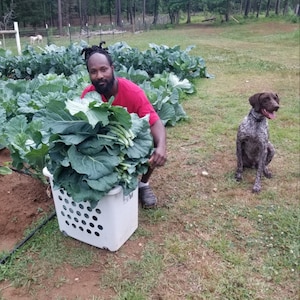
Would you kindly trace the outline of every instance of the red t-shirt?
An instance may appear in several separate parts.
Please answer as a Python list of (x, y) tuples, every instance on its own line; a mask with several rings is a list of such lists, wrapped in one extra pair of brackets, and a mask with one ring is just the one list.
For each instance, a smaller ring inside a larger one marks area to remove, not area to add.
[[(112, 104), (112, 105), (126, 107), (129, 113), (136, 113), (139, 117), (143, 117), (149, 113), (149, 123), (151, 127), (159, 118), (158, 114), (157, 114), (152, 105), (146, 96), (145, 92), (138, 86), (134, 83), (124, 78), (118, 78), (118, 92)], [(95, 87), (92, 85), (88, 85), (83, 91), (80, 98), (83, 98), (88, 92), (95, 91)], [(107, 99), (102, 94), (101, 96), (103, 101), (107, 103)]]

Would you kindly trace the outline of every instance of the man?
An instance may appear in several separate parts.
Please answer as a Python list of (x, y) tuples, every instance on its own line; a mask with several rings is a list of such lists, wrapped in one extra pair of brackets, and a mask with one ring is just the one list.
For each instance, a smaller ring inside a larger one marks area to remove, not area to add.
[(149, 185), (149, 179), (154, 169), (164, 165), (167, 159), (166, 148), (166, 132), (165, 127), (142, 89), (134, 83), (124, 78), (116, 78), (114, 75), (114, 68), (112, 59), (107, 50), (108, 49), (101, 46), (106, 42), (102, 42), (99, 46), (94, 46), (82, 50), (82, 54), (84, 54), (87, 68), (90, 78), (92, 84), (85, 88), (81, 96), (82, 99), (88, 92), (97, 91), (101, 96), (103, 101), (107, 102), (113, 95), (114, 99), (112, 105), (125, 106), (129, 113), (136, 113), (139, 117), (143, 117), (148, 114), (151, 133), (154, 143), (155, 150), (149, 160), (149, 168), (147, 173), (143, 175), (139, 183), (139, 199), (143, 208), (151, 208), (155, 206), (157, 202), (157, 199)]

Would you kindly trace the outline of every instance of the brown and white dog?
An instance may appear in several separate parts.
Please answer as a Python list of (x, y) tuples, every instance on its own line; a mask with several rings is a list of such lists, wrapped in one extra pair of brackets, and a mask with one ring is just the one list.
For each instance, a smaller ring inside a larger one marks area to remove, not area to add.
[(275, 119), (275, 113), (279, 108), (279, 98), (276, 93), (268, 92), (264, 92), (255, 94), (248, 99), (252, 108), (249, 113), (244, 119), (240, 125), (238, 130), (236, 144), (237, 168), (235, 176), (237, 181), (242, 181), (243, 168), (256, 168), (257, 170), (255, 182), (252, 191), (257, 194), (261, 189), (261, 177), (263, 173), (266, 178), (272, 178), (272, 173), (268, 170), (267, 166), (271, 161), (275, 153), (275, 149), (269, 140), (268, 119)]

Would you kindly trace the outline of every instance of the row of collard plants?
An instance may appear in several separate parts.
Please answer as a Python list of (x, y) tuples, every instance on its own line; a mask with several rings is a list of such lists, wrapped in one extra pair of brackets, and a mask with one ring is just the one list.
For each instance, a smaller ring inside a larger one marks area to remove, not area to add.
[[(124, 110), (110, 105), (113, 99), (104, 105), (97, 93), (89, 93), (83, 102), (79, 97), (82, 91), (90, 82), (81, 53), (82, 49), (87, 46), (84, 42), (67, 47), (47, 46), (36, 51), (29, 45), (20, 56), (15, 56), (6, 50), (0, 49), (0, 149), (9, 148), (12, 160), (0, 166), (0, 175), (9, 174), (13, 170), (24, 171), (45, 181), (42, 171), (46, 165), (53, 176), (55, 184), (66, 189), (77, 202), (89, 199), (92, 205), (115, 185), (120, 184), (127, 194), (137, 187), (137, 176), (146, 171), (149, 157), (153, 146), (148, 134), (150, 129), (146, 118), (140, 119)], [(193, 82), (195, 78), (208, 78), (204, 59), (189, 54), (193, 46), (182, 51), (178, 45), (172, 48), (162, 45), (149, 44), (150, 50), (140, 51), (122, 42), (109, 46), (109, 51), (113, 59), (117, 75), (128, 78), (142, 87), (166, 126), (175, 126), (177, 122), (188, 118), (181, 104), (187, 95), (195, 92)]]

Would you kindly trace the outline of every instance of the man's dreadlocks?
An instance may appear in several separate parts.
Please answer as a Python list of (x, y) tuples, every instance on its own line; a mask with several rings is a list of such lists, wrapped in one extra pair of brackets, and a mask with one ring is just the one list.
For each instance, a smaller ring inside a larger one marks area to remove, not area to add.
[(89, 58), (94, 54), (97, 53), (105, 55), (110, 65), (110, 67), (113, 63), (112, 59), (108, 51), (108, 49), (107, 47), (103, 47), (101, 46), (105, 44), (105, 41), (101, 42), (100, 42), (99, 46), (94, 45), (90, 47), (82, 49), (81, 55), (84, 54), (84, 59), (87, 66)]

